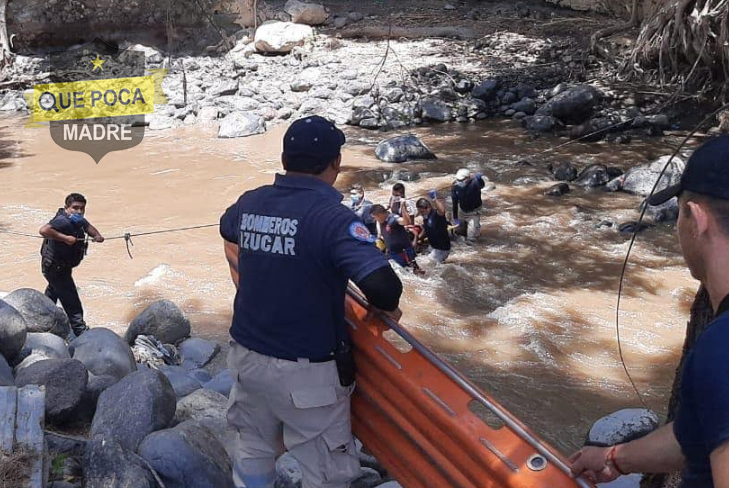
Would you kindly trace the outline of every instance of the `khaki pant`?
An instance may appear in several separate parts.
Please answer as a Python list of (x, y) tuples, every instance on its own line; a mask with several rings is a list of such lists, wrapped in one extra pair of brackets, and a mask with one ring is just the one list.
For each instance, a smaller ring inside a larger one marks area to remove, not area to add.
[(227, 363), (237, 380), (231, 392), (227, 421), (237, 432), (237, 442), (234, 450), (233, 469), (234, 484), (238, 488), (273, 488), (275, 476), (275, 459), (287, 449), (299, 463), (303, 473), (302, 488), (345, 488), (359, 475), (360, 467), (351, 431), (350, 396), (355, 386), (341, 387), (334, 361), (310, 364), (308, 360), (290, 361), (261, 355), (232, 341)]
[(479, 239), (481, 231), (481, 207), (473, 211), (467, 212), (460, 209), (459, 216), (463, 226), (464, 224), (467, 227), (466, 234), (467, 241), (474, 242)]

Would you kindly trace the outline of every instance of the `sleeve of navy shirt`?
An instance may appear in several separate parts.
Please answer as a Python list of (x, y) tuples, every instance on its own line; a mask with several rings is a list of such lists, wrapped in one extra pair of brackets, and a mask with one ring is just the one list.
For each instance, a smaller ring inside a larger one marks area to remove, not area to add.
[[(726, 350), (729, 345), (729, 334), (716, 334), (724, 336), (724, 340), (707, 340), (701, 341), (701, 347), (696, 349), (690, 382), (695, 401), (702, 437), (709, 451), (712, 452), (722, 444), (729, 440), (729, 357)], [(713, 328), (729, 325), (729, 324), (714, 324)], [(717, 329), (716, 332), (724, 332)], [(707, 336), (703, 339), (711, 339)]]
[(220, 219), (220, 228), (219, 228), (221, 237), (225, 240), (232, 243), (238, 244), (239, 240), (239, 225), (240, 215), (238, 203), (236, 202), (227, 209)]
[(335, 265), (349, 279), (358, 282), (374, 271), (389, 264), (382, 252), (380, 252), (374, 244), (374, 236), (372, 236), (359, 218), (350, 212), (342, 212), (338, 211), (332, 220), (332, 258)]

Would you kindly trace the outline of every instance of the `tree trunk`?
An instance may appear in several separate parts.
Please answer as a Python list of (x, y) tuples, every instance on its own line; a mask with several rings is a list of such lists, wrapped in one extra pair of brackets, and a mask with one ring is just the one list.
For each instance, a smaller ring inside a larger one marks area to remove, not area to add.
[(7, 29), (6, 16), (7, 0), (0, 0), (0, 56), (3, 66), (11, 56), (12, 53)]
[[(691, 308), (681, 359), (677, 368), (668, 405), (667, 419), (667, 423), (673, 421), (679, 408), (681, 383), (682, 377), (683, 366), (688, 355), (698, 338), (712, 319), (714, 315), (709, 296), (703, 285), (698, 290)], [(675, 475), (658, 474), (644, 475), (640, 488), (665, 488), (673, 485), (671, 479), (675, 479)]]

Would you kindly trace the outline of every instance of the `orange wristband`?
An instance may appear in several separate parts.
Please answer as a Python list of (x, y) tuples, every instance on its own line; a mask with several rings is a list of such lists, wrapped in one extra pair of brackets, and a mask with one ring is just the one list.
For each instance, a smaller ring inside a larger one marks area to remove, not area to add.
[(622, 475), (626, 475), (627, 473), (622, 470), (619, 466), (616, 460), (616, 451), (617, 445), (613, 445), (609, 450), (607, 454), (607, 458), (609, 462), (613, 465), (617, 472)]

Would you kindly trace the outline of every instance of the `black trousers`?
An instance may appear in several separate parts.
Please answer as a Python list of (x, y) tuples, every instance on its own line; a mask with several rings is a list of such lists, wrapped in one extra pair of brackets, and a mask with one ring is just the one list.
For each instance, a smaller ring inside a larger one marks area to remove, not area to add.
[(42, 272), (48, 283), (48, 285), (45, 290), (45, 295), (55, 303), (60, 300), (61, 304), (69, 319), (71, 327), (77, 336), (88, 328), (83, 320), (83, 309), (74, 280), (72, 276), (72, 268), (70, 267), (57, 264), (50, 260), (44, 258), (42, 261)]

